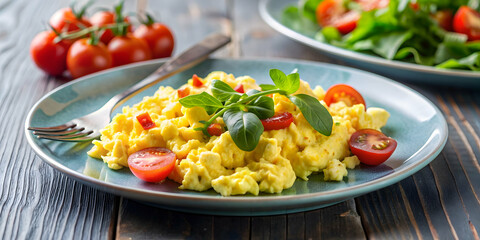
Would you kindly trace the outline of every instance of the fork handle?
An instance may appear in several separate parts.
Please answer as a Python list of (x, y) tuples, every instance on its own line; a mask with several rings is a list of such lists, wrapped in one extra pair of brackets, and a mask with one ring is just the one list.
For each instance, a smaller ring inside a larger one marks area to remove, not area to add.
[(212, 53), (225, 45), (231, 41), (230, 37), (219, 33), (215, 33), (208, 36), (203, 40), (185, 51), (179, 55), (170, 59), (166, 62), (153, 73), (141, 81), (137, 83), (125, 91), (112, 97), (102, 108), (111, 108), (110, 114), (116, 108), (140, 92), (169, 77), (177, 73), (193, 67), (203, 61)]

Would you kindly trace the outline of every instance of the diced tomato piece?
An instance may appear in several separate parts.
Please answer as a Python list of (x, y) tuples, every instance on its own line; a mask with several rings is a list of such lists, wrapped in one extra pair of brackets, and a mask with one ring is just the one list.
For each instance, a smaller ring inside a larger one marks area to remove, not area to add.
[(294, 118), (292, 114), (288, 112), (283, 112), (285, 113), (278, 114), (270, 118), (265, 119), (261, 120), (263, 126), (265, 131), (273, 130), (277, 130), (287, 128), (293, 122)]
[(156, 127), (156, 125), (152, 120), (148, 112), (146, 112), (136, 116), (136, 117), (139, 123), (140, 123), (144, 130), (148, 130), (152, 128)]
[(186, 87), (185, 88), (179, 89), (177, 91), (178, 97), (181, 98), (188, 96), (190, 93), (190, 88)]
[(237, 85), (234, 89), (236, 91), (240, 93), (245, 93), (244, 88), (242, 84)]
[(208, 133), (212, 136), (219, 136), (223, 133), (223, 129), (221, 125), (217, 123), (214, 123), (207, 127), (207, 129)]
[(467, 6), (461, 6), (453, 18), (453, 28), (455, 32), (462, 33), (467, 35), (470, 41), (480, 40), (480, 13), (472, 9)]
[(195, 73), (192, 77), (192, 85), (195, 87), (202, 87), (204, 84), (196, 74)]

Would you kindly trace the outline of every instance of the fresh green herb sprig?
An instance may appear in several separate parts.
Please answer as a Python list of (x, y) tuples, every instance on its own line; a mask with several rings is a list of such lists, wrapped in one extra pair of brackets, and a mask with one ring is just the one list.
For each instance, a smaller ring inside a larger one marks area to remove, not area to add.
[(275, 113), (273, 99), (266, 96), (271, 94), (278, 93), (283, 95), (290, 99), (300, 110), (305, 118), (315, 130), (324, 135), (329, 136), (332, 130), (333, 120), (327, 109), (314, 97), (304, 94), (299, 94), (291, 95), (300, 88), (300, 79), (298, 73), (292, 73), (288, 75), (277, 69), (271, 69), (269, 73), (274, 85), (268, 84), (259, 85), (263, 91), (251, 90), (244, 94), (236, 92), (234, 89), (224, 82), (217, 80), (212, 81), (211, 88), (212, 95), (205, 92), (199, 94), (187, 96), (179, 100), (182, 105), (187, 108), (198, 107), (204, 108), (208, 114), (212, 115), (209, 120), (200, 122), (205, 126), (195, 129), (203, 132), (209, 137), (207, 129), (218, 117), (222, 117), (234, 142), (241, 150), (248, 151), (253, 151), (258, 144), (260, 137), (264, 130), (261, 120), (272, 117)]

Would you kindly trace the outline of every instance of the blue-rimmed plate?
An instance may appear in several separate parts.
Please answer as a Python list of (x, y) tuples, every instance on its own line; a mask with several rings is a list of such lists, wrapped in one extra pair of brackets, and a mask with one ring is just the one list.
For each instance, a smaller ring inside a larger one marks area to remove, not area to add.
[(314, 39), (315, 31), (311, 31), (304, 29), (296, 31), (282, 22), (282, 13), (287, 6), (293, 6), (298, 5), (299, 0), (260, 0), (259, 7), (260, 14), (266, 23), (282, 34), (292, 39), (321, 51), (332, 57), (342, 60), (351, 64), (373, 72), (379, 73), (397, 80), (434, 84), (468, 87), (480, 87), (480, 72), (476, 72), (464, 70), (439, 69), (434, 67), (392, 60), (388, 60), (380, 57), (344, 49), (328, 44), (320, 42)]
[(156, 204), (161, 207), (190, 212), (220, 215), (259, 215), (280, 214), (303, 211), (319, 208), (379, 189), (397, 182), (423, 168), (439, 154), (447, 139), (447, 124), (441, 112), (428, 100), (416, 92), (392, 80), (359, 70), (334, 65), (295, 60), (279, 60), (259, 59), (251, 60), (209, 59), (194, 68), (170, 78), (140, 94), (126, 103), (130, 105), (141, 100), (142, 96), (151, 95), (161, 84), (179, 88), (194, 73), (205, 77), (210, 71), (221, 70), (238, 76), (250, 75), (260, 83), (267, 83), (271, 81), (268, 75), (268, 70), (275, 67), (287, 73), (297, 68), (302, 79), (308, 81), (311, 86), (320, 85), (325, 88), (337, 83), (350, 84), (362, 93), (368, 106), (383, 107), (391, 113), (391, 117), (383, 131), (398, 141), (397, 149), (388, 161), (377, 167), (362, 166), (349, 172), (348, 177), (342, 182), (323, 182), (323, 174), (312, 175), (309, 181), (297, 180), (292, 188), (285, 190), (280, 194), (269, 194), (223, 197), (213, 191), (199, 192), (179, 190), (178, 184), (168, 180), (160, 184), (151, 184), (143, 182), (132, 175), (128, 169), (118, 170), (111, 170), (100, 160), (88, 157), (86, 153), (91, 147), (91, 143), (68, 143), (37, 139), (26, 127), (31, 126), (50, 126), (62, 123), (90, 112), (100, 107), (111, 97), (154, 71), (163, 62), (159, 61), (151, 61), (106, 71), (79, 79), (54, 90), (38, 101), (28, 115), (25, 125), (25, 132), (29, 143), (38, 155), (54, 168), (81, 182), (105, 191), (131, 198)]

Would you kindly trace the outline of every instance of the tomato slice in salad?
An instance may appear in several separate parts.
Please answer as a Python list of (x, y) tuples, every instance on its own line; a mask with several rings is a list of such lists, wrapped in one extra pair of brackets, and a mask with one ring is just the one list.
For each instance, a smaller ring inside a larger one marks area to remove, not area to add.
[(362, 129), (355, 132), (351, 137), (349, 141), (349, 146), (352, 153), (357, 156), (362, 163), (369, 165), (375, 166), (381, 164), (387, 160), (393, 153), (397, 146), (397, 142), (392, 138), (388, 137), (379, 131), (372, 129)]
[(209, 125), (207, 128), (208, 133), (212, 136), (219, 136), (223, 133), (223, 129), (221, 125), (217, 123), (212, 123), (214, 124)]
[(365, 101), (360, 93), (352, 87), (346, 84), (338, 84), (331, 86), (327, 91), (324, 98), (325, 103), (329, 106), (333, 103), (340, 102), (338, 101), (343, 101), (346, 105), (350, 107), (357, 104), (363, 104), (366, 108), (366, 104)]
[(324, 0), (317, 6), (316, 11), (316, 16), (318, 24), (323, 27), (328, 26), (332, 26), (336, 28), (341, 34), (346, 34), (354, 30), (360, 17), (360, 13), (356, 11), (349, 11), (345, 8), (342, 0)]
[(171, 150), (165, 148), (155, 147), (153, 148), (147, 148), (139, 151), (132, 154), (128, 157), (128, 164), (130, 169), (135, 176), (147, 182), (159, 182), (165, 179), (170, 173), (173, 169), (175, 164), (176, 156)]
[(458, 9), (453, 19), (453, 28), (455, 32), (462, 33), (467, 35), (470, 41), (480, 40), (480, 13), (467, 6), (463, 6)]
[(265, 131), (273, 130), (277, 130), (286, 128), (293, 122), (294, 118), (292, 114), (288, 112), (283, 112), (285, 113), (278, 114), (270, 118), (265, 119), (261, 120), (263, 126)]
[(379, 9), (388, 7), (390, 0), (356, 0), (357, 3), (361, 6), (363, 11), (368, 11), (376, 9)]

